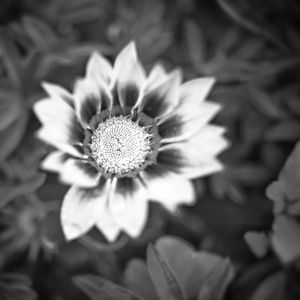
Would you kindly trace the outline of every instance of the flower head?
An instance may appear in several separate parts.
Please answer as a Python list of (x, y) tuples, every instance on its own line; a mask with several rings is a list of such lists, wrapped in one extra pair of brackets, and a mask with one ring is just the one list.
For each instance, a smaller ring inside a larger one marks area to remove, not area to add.
[(156, 65), (147, 77), (143, 68), (137, 57), (135, 43), (130, 43), (117, 57), (113, 67), (104, 57), (96, 53), (92, 54), (87, 64), (85, 77), (77, 80), (72, 94), (56, 84), (42, 83), (49, 97), (36, 103), (34, 109), (43, 126), (38, 133), (39, 138), (58, 149), (46, 157), (42, 164), (45, 170), (58, 172), (61, 180), (71, 186), (63, 201), (61, 216), (62, 226), (67, 239), (73, 239), (85, 234), (95, 225), (111, 242), (116, 239), (121, 230), (133, 237), (137, 237), (141, 232), (147, 219), (148, 200), (158, 201), (173, 211), (180, 203), (190, 204), (196, 199), (191, 179), (221, 170), (221, 165), (215, 157), (228, 145), (222, 135), (224, 131), (221, 127), (207, 124), (219, 110), (219, 105), (204, 101), (214, 82), (213, 78), (200, 78), (181, 84), (181, 73), (177, 70), (168, 74), (160, 65)]

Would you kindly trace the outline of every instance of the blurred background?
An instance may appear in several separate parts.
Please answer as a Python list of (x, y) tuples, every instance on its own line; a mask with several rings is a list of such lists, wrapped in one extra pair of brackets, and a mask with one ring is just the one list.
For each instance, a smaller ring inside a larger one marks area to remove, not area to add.
[[(300, 3), (296, 0), (172, 0), (0, 0), (0, 299), (40, 300), (124, 299), (86, 297), (74, 282), (73, 277), (82, 274), (94, 274), (124, 287), (128, 281), (128, 266), (132, 259), (145, 260), (146, 246), (163, 236), (170, 235), (186, 240), (198, 250), (229, 257), (236, 274), (222, 297), (229, 299), (273, 300), (300, 299), (300, 147), (295, 147), (300, 138)], [(231, 147), (220, 156), (226, 168), (222, 172), (194, 182), (198, 198), (197, 204), (192, 207), (181, 207), (175, 217), (158, 205), (152, 205), (149, 221), (141, 237), (134, 241), (122, 236), (116, 244), (108, 245), (104, 238), (93, 233), (77, 241), (66, 243), (62, 234), (59, 221), (59, 211), (62, 199), (68, 188), (60, 183), (55, 175), (42, 173), (38, 165), (50, 149), (34, 137), (40, 125), (32, 111), (32, 104), (45, 95), (40, 86), (41, 81), (50, 81), (71, 89), (76, 78), (83, 75), (85, 63), (92, 52), (98, 51), (112, 61), (121, 49), (132, 40), (136, 41), (139, 56), (148, 71), (158, 61), (169, 70), (180, 67), (186, 80), (202, 76), (213, 76), (218, 80), (208, 99), (223, 104), (223, 109), (213, 122), (226, 127)]]

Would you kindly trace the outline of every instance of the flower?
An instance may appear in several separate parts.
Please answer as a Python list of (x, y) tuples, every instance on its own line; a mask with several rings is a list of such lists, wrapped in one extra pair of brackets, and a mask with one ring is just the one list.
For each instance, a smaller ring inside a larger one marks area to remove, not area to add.
[(113, 68), (104, 57), (97, 53), (92, 54), (88, 61), (85, 77), (77, 80), (72, 94), (58, 85), (44, 82), (42, 86), (50, 96), (36, 103), (34, 107), (35, 112), (42, 124), (42, 128), (38, 131), (38, 137), (58, 149), (46, 157), (42, 164), (43, 169), (58, 172), (62, 182), (72, 185), (64, 198), (61, 210), (62, 228), (67, 239), (72, 240), (86, 233), (95, 225), (109, 241), (114, 241), (122, 230), (131, 237), (139, 237), (147, 220), (148, 200), (158, 201), (172, 211), (181, 203), (190, 204), (195, 201), (195, 193), (191, 179), (221, 170), (222, 166), (216, 157), (228, 144), (222, 136), (224, 131), (221, 127), (207, 124), (220, 109), (219, 105), (204, 101), (214, 82), (214, 78), (200, 78), (181, 84), (181, 73), (177, 70), (168, 74), (161, 65), (155, 65), (148, 77), (137, 57), (135, 45), (132, 41), (117, 57)]

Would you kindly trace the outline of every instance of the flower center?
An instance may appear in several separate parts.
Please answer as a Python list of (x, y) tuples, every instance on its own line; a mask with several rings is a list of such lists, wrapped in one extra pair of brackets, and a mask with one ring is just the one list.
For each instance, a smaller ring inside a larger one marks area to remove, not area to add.
[(130, 119), (123, 116), (111, 117), (104, 122), (99, 124), (95, 131), (92, 134), (90, 148), (92, 152), (92, 156), (96, 163), (106, 171), (104, 172), (119, 174), (129, 173), (140, 167), (144, 163), (146, 158), (152, 151), (150, 146), (152, 134), (149, 134), (144, 127), (139, 126), (137, 122), (134, 122)]

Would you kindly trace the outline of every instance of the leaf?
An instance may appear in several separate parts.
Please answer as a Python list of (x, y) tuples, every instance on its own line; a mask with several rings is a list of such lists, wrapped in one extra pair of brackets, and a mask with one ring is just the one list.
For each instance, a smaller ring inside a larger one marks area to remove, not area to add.
[(24, 183), (18, 184), (19, 185), (12, 184), (5, 186), (1, 187), (0, 190), (0, 209), (4, 206), (9, 202), (19, 196), (31, 193), (38, 189), (44, 182), (46, 178), (46, 174), (39, 173)]
[(24, 112), (23, 115), (14, 122), (10, 124), (7, 128), (1, 131), (0, 132), (0, 142), (1, 140), (0, 149), (0, 162), (4, 161), (14, 150), (17, 146), (21, 140), (25, 131), (28, 117), (27, 113)]
[(261, 35), (269, 40), (282, 49), (285, 50), (287, 49), (286, 45), (284, 44), (285, 38), (279, 26), (275, 23), (275, 24), (268, 21), (270, 18), (266, 17), (275, 12), (276, 14), (276, 5), (271, 5), (274, 3), (270, 1), (263, 2), (259, 1), (255, 1), (247, 2), (249, 1), (227, 0), (217, 0), (222, 9), (234, 20), (240, 25), (253, 32)]
[(232, 280), (234, 276), (234, 271), (231, 264), (229, 259), (227, 258), (221, 260), (212, 270), (209, 275), (205, 278), (203, 282), (200, 286), (200, 291), (197, 300), (223, 300), (228, 285)]
[(257, 288), (252, 295), (250, 299), (251, 300), (278, 300), (287, 299), (285, 294), (286, 274), (282, 271), (280, 271), (274, 274), (273, 274), (263, 281)]
[(124, 282), (126, 287), (127, 287), (138, 295), (140, 295), (143, 299), (148, 300), (157, 300), (159, 299), (152, 281), (146, 266), (145, 262), (139, 259), (132, 259), (127, 265), (124, 275)]
[(186, 297), (176, 277), (165, 260), (161, 256), (157, 250), (150, 244), (147, 249), (147, 264), (149, 273), (158, 294), (161, 300), (186, 300)]
[(267, 196), (274, 201), (274, 212), (279, 213), (284, 211), (288, 214), (296, 216), (300, 216), (300, 188), (299, 184), (300, 180), (300, 143), (298, 143), (288, 158), (279, 174), (278, 180), (269, 185), (266, 191)]
[(9, 78), (11, 82), (15, 88), (21, 88), (22, 82), (21, 83), (22, 72), (22, 68), (20, 55), (17, 51), (16, 47), (14, 46), (10, 37), (9, 37), (7, 32), (3, 29), (1, 29), (0, 32), (0, 51), (4, 65)]
[(278, 215), (275, 219), (273, 226), (273, 232), (271, 235), (271, 240), (273, 248), (276, 253), (283, 264), (287, 264), (291, 263), (300, 257), (300, 226), (299, 222), (295, 219), (282, 215)]
[(185, 292), (188, 299), (196, 297), (199, 291), (199, 287), (204, 279), (221, 260), (221, 257), (204, 251), (200, 252), (196, 252), (190, 244), (178, 238), (167, 236), (158, 240), (156, 244), (156, 248), (161, 255), (166, 261), (181, 284)]
[(278, 142), (291, 142), (296, 141), (300, 139), (300, 122), (297, 120), (284, 120), (273, 126), (268, 129), (265, 134), (265, 138), (269, 141)]
[(199, 68), (199, 70), (205, 61), (206, 55), (206, 53), (205, 45), (206, 45), (201, 29), (195, 23), (195, 22), (190, 21), (186, 21), (185, 24), (185, 29), (187, 40), (187, 46), (189, 51), (189, 55), (192, 62), (195, 68)]
[(260, 258), (265, 256), (268, 250), (269, 246), (269, 240), (267, 236), (264, 232), (259, 232), (249, 231), (245, 233), (244, 238), (246, 242), (250, 248), (253, 253), (254, 254), (258, 257)]
[(93, 300), (142, 300), (141, 298), (127, 290), (107, 280), (97, 276), (91, 275), (79, 275), (73, 279), (76, 285), (87, 295)]
[[(47, 51), (52, 46), (58, 43), (58, 39), (56, 35), (50, 27), (45, 23), (38, 19), (28, 15), (27, 16), (25, 15), (22, 19), (22, 27), (23, 25), (25, 31), (32, 40), (35, 46), (36, 47), (40, 50)], [(46, 39), (44, 38), (47, 37)]]
[(0, 86), (0, 131), (5, 129), (7, 127), (14, 121), (15, 121), (20, 114), (21, 112), (21, 105), (19, 102), (19, 98), (15, 96), (17, 95), (5, 86)]
[(13, 273), (4, 273), (0, 274), (0, 299), (3, 300), (34, 300), (37, 298), (36, 294), (32, 289), (30, 286), (31, 285), (31, 281), (25, 276), (19, 274)]

